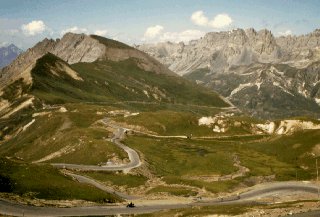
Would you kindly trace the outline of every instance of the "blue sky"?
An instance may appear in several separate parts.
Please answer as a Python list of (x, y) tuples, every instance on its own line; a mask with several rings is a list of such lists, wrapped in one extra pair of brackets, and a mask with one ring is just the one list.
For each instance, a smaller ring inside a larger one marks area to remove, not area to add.
[(255, 0), (178, 0), (23, 0), (0, 0), (0, 44), (14, 43), (24, 49), (30, 47), (43, 38), (60, 38), (66, 31), (81, 32), (89, 34), (98, 34), (131, 44), (136, 43), (145, 43), (169, 40), (176, 41), (187, 41), (194, 38), (199, 38), (207, 32), (228, 30), (236, 28), (248, 28), (252, 27), (258, 30), (265, 28), (269, 29), (277, 36), (283, 34), (292, 34), (297, 35), (309, 33), (320, 26), (320, 0), (267, 0), (263, 1)]

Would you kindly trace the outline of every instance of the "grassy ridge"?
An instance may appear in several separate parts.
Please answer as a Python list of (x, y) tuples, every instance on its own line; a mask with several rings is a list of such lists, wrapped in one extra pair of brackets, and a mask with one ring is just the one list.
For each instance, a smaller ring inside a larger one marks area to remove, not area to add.
[[(298, 132), (292, 135), (280, 136), (271, 140), (263, 142), (257, 143), (248, 144), (247, 147), (251, 152), (255, 152), (262, 153), (269, 158), (269, 159), (265, 158), (261, 160), (265, 166), (265, 168), (269, 165), (269, 173), (276, 173), (278, 179), (282, 180), (295, 179), (297, 174), (299, 180), (307, 180), (311, 178), (314, 178), (316, 174), (315, 161), (319, 157), (319, 153), (315, 153), (314, 146), (319, 145), (320, 137), (320, 130), (309, 130)], [(282, 165), (290, 165), (291, 170), (286, 170), (286, 172), (277, 171), (273, 171), (271, 162), (269, 161), (270, 158), (275, 159), (278, 161), (283, 162)], [(251, 169), (254, 174), (262, 166), (252, 166)], [(242, 158), (245, 160), (250, 160), (250, 157), (247, 155)]]
[(192, 134), (195, 136), (201, 136), (208, 135), (212, 134), (212, 130), (208, 127), (204, 126), (198, 126), (198, 117), (192, 113), (184, 112), (176, 112), (168, 110), (161, 110), (163, 111), (151, 112), (144, 112), (139, 114), (139, 115), (127, 117), (126, 118), (122, 117), (116, 117), (115, 120), (120, 122), (124, 122), (129, 124), (142, 126), (149, 130), (157, 133), (161, 135), (188, 135)]
[[(129, 146), (139, 151), (144, 155), (150, 169), (155, 174), (162, 178), (167, 184), (184, 184), (201, 188), (203, 187), (212, 192), (228, 191), (240, 183), (251, 177), (275, 175), (275, 180), (308, 180), (316, 178), (315, 160), (319, 154), (315, 155), (314, 151), (314, 147), (319, 144), (320, 138), (320, 130), (309, 130), (286, 136), (270, 137), (240, 137), (211, 140), (161, 139), (159, 138), (155, 139), (141, 136), (130, 137), (124, 141)], [(188, 177), (195, 177), (203, 175), (225, 174), (229, 174), (237, 170), (233, 165), (232, 154), (236, 154), (240, 159), (242, 165), (251, 170), (243, 177), (228, 181), (212, 182), (206, 182), (202, 180), (190, 179)]]
[(40, 165), (28, 164), (20, 162), (15, 162), (4, 158), (0, 158), (0, 178), (1, 186), (0, 188), (2, 192), (10, 192), (24, 196), (34, 198), (59, 200), (78, 199), (99, 202), (115, 202), (121, 200), (117, 197), (90, 186), (73, 181), (70, 177), (65, 176), (56, 169), (48, 165)]
[[(28, 128), (17, 136), (0, 145), (0, 155), (5, 156), (18, 157), (27, 162), (35, 161), (54, 153), (63, 150), (63, 148), (70, 147), (59, 157), (58, 155), (48, 162), (60, 162), (86, 164), (98, 164), (106, 161), (116, 155), (119, 159), (127, 158), (127, 155), (124, 151), (105, 139), (110, 132), (98, 127), (90, 127), (95, 121), (101, 117), (88, 108), (84, 108), (78, 112), (65, 112), (67, 113), (54, 112), (50, 115), (36, 117), (34, 123)], [(82, 107), (78, 106), (78, 110)]]
[[(33, 84), (31, 91), (34, 95), (48, 103), (55, 103), (78, 102), (84, 101), (89, 102), (135, 101), (164, 102), (174, 103), (207, 105), (221, 107), (228, 106), (217, 94), (205, 88), (196, 85), (180, 77), (154, 73), (145, 71), (138, 67), (135, 59), (130, 59), (118, 62), (105, 61), (90, 63), (77, 63), (71, 67), (79, 74), (83, 81), (73, 79), (55, 65), (58, 63), (68, 65), (52, 54), (47, 54), (38, 60), (36, 65), (32, 71)], [(55, 70), (55, 74), (50, 71)]]

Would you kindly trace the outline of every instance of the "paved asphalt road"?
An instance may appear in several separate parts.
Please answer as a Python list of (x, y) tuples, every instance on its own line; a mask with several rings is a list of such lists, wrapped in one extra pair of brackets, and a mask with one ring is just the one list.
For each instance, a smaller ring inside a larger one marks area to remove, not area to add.
[(74, 178), (81, 183), (85, 183), (96, 187), (97, 188), (109, 193), (114, 194), (118, 196), (123, 199), (127, 200), (131, 200), (138, 199), (138, 197), (134, 196), (128, 195), (124, 193), (117, 191), (110, 187), (108, 187), (89, 177), (84, 176), (68, 172), (66, 172), (66, 174)]
[[(80, 216), (128, 214), (148, 213), (168, 209), (175, 209), (196, 206), (203, 206), (233, 204), (240, 204), (257, 203), (255, 201), (261, 197), (274, 195), (283, 192), (290, 192), (299, 191), (317, 194), (319, 186), (311, 183), (295, 182), (281, 182), (279, 183), (269, 183), (251, 188), (243, 194), (231, 196), (223, 199), (215, 199), (206, 202), (200, 201), (187, 204), (156, 204), (141, 206), (138, 205), (134, 208), (128, 208), (125, 206), (104, 206), (84, 207), (62, 208), (28, 206), (9, 201), (0, 198), (0, 214), (18, 216)], [(108, 166), (79, 165), (73, 164), (54, 164), (52, 165), (58, 168), (63, 168), (81, 170), (102, 171), (106, 171), (129, 170), (137, 167), (141, 165), (141, 162), (139, 156), (136, 151), (122, 144), (120, 141), (123, 137), (126, 129), (115, 126), (112, 126), (118, 128), (117, 131), (111, 141), (128, 153), (130, 163), (124, 165)], [(112, 190), (87, 177), (73, 174), (69, 174), (77, 179), (81, 182), (89, 183), (103, 190), (111, 192)], [(130, 196), (121, 194), (119, 191), (115, 193), (122, 197), (129, 199), (135, 199)], [(103, 121), (107, 125), (107, 119)], [(305, 214), (300, 217), (306, 216)]]
[[(156, 204), (141, 206), (137, 203), (135, 208), (126, 208), (126, 206), (105, 206), (83, 207), (64, 208), (42, 207), (36, 207), (23, 205), (12, 202), (6, 200), (0, 199), (0, 212), (1, 214), (17, 216), (90, 216), (124, 214), (129, 214), (148, 213), (162, 210), (184, 208), (195, 206), (208, 206), (215, 205), (238, 204), (249, 204), (256, 203), (257, 199), (264, 196), (270, 196), (276, 194), (280, 194), (283, 192), (292, 192), (296, 191), (314, 193), (316, 197), (318, 190), (318, 186), (312, 183), (294, 182), (281, 182), (279, 183), (270, 183), (257, 186), (246, 192), (239, 195), (231, 196), (222, 200), (220, 199), (214, 199), (210, 201), (202, 202), (195, 202), (187, 204)], [(300, 217), (307, 216), (304, 215)]]
[(105, 166), (87, 165), (73, 164), (57, 163), (53, 163), (52, 165), (57, 168), (84, 171), (118, 171), (123, 170), (127, 171), (134, 168), (138, 167), (142, 164), (141, 163), (138, 153), (134, 150), (126, 146), (120, 142), (121, 138), (124, 136), (125, 130), (124, 128), (118, 128), (116, 132), (111, 140), (111, 142), (115, 143), (118, 147), (122, 148), (123, 150), (127, 152), (130, 162), (130, 163), (122, 165)]

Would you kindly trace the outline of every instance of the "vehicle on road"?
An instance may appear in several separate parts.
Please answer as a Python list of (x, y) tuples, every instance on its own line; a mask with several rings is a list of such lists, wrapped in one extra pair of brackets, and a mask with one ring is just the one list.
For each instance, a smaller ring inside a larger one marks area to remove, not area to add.
[(134, 208), (135, 207), (134, 203), (130, 202), (131, 203), (127, 204), (127, 208)]

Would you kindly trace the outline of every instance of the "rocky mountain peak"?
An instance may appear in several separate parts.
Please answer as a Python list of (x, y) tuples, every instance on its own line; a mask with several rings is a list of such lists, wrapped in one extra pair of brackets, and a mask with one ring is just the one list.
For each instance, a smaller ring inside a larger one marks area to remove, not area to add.
[(4, 47), (0, 47), (0, 69), (6, 66), (12, 62), (19, 54), (23, 52), (22, 50), (13, 44), (11, 44), (9, 45)]
[(253, 115), (265, 118), (278, 118), (299, 115), (310, 115), (319, 117), (320, 93), (319, 69), (320, 55), (320, 30), (318, 29), (308, 34), (299, 36), (287, 36), (275, 37), (270, 30), (264, 29), (257, 31), (252, 28), (246, 30), (238, 29), (230, 31), (215, 32), (207, 33), (204, 37), (186, 45), (180, 52), (177, 48), (177, 44), (162, 46), (158, 44), (152, 45), (143, 45), (138, 48), (147, 52), (169, 67), (173, 71), (199, 83), (212, 88), (230, 100), (235, 105)]
[(27, 82), (31, 82), (30, 72), (37, 60), (46, 54), (51, 53), (60, 58), (69, 64), (73, 64), (81, 62), (93, 62), (99, 60), (103, 60), (120, 61), (132, 58), (136, 59), (138, 66), (147, 71), (152, 71), (156, 73), (164, 73), (172, 75), (176, 75), (150, 56), (142, 52), (120, 42), (98, 36), (72, 33), (67, 33), (60, 39), (55, 40), (46, 38), (31, 48), (21, 55), (11, 64), (0, 71), (0, 90), (6, 85), (22, 77)]

